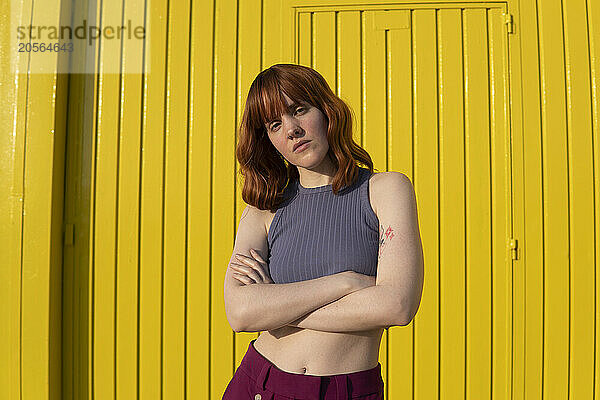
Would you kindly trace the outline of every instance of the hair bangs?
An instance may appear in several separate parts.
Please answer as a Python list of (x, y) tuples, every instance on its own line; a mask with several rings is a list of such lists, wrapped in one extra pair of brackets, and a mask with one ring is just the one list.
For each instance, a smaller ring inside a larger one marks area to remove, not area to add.
[(256, 95), (257, 100), (255, 104), (256, 108), (253, 113), (257, 118), (256, 124), (263, 128), (272, 121), (278, 118), (284, 113), (286, 112), (287, 106), (284, 98), (281, 92), (280, 86), (274, 74), (264, 74), (258, 83)]
[(313, 102), (302, 88), (307, 86), (307, 82), (304, 82), (296, 76), (283, 76), (271, 70), (266, 70), (264, 74), (257, 84), (257, 88), (256, 96), (258, 99), (255, 112), (259, 120), (257, 123), (263, 127), (275, 120), (281, 118), (281, 115), (289, 110), (283, 95), (284, 93), (291, 100), (293, 104), (310, 105), (314, 106)]

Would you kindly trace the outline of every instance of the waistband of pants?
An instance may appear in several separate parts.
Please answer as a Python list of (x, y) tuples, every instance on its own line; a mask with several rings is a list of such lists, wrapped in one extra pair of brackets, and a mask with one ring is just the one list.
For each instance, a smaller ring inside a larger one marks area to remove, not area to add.
[(348, 398), (348, 392), (354, 396), (362, 396), (377, 392), (383, 388), (383, 382), (381, 378), (381, 364), (368, 370), (361, 371), (344, 374), (320, 376), (290, 373), (280, 369), (260, 353), (254, 347), (255, 338), (250, 343), (239, 367), (263, 389), (267, 389), (275, 393), (290, 397), (311, 398), (319, 399), (322, 378), (328, 378), (337, 385), (338, 398)]

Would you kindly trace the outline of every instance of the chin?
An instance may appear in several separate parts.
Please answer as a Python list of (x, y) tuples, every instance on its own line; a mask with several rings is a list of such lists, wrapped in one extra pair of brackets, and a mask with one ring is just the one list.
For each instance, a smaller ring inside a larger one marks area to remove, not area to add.
[(313, 169), (317, 167), (322, 164), (322, 163), (327, 161), (325, 156), (319, 158), (315, 157), (307, 157), (304, 159), (295, 164), (298, 168), (299, 167), (307, 169)]

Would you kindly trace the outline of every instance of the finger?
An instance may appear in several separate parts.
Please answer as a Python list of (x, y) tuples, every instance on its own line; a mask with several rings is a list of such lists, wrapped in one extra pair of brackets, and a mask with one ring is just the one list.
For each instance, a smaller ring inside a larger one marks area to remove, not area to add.
[[(261, 281), (266, 282), (267, 282), (268, 278), (266, 272), (266, 268), (257, 261), (256, 259), (247, 257), (247, 256), (237, 254), (236, 258), (247, 265), (253, 269), (260, 275), (261, 279)], [(252, 248), (251, 251), (252, 253)], [(237, 257), (240, 256), (242, 257)]]
[(232, 273), (232, 277), (236, 280), (242, 283), (246, 284), (239, 274), (235, 273)]
[(254, 258), (255, 258), (262, 263), (266, 263), (261, 256), (256, 250), (252, 249), (250, 249), (250, 252)]
[(239, 272), (237, 273), (242, 274), (246, 275), (250, 273), (251, 269), (250, 267), (232, 263), (231, 262), (230, 267), (233, 271)]
[(256, 250), (252, 249), (250, 249), (250, 251), (254, 258), (260, 263), (261, 267), (262, 274), (265, 281), (269, 281), (269, 283), (273, 283), (273, 282), (268, 273), (268, 264)]
[(231, 267), (235, 270), (238, 271), (251, 278), (257, 283), (263, 283), (263, 279), (259, 273), (253, 268), (251, 267), (252, 266), (235, 264), (231, 263)]
[(232, 273), (232, 276), (237, 279), (241, 281), (245, 284), (252, 284), (256, 283), (253, 279), (244, 274), (240, 273)]
[(236, 264), (230, 264), (230, 266), (233, 270), (238, 272), (238, 273), (246, 275), (250, 277), (255, 277), (260, 280), (260, 275), (258, 275), (254, 269), (248, 266)]
[(239, 273), (243, 273), (243, 270), (240, 268), (236, 266), (230, 265), (230, 268), (234, 271), (238, 272)]
[(232, 273), (233, 278), (237, 279), (238, 280), (245, 284), (250, 284), (257, 283), (245, 275), (236, 273), (234, 273), (236, 272)]

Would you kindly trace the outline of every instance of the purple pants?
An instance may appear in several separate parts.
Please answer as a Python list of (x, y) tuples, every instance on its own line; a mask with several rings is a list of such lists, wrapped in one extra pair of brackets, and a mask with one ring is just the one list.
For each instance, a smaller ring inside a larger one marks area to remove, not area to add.
[(381, 363), (372, 369), (345, 374), (321, 376), (298, 374), (286, 372), (278, 368), (254, 348), (255, 338), (250, 343), (247, 351), (223, 394), (222, 400), (294, 400), (298, 399), (313, 400), (346, 400), (351, 399), (374, 400), (384, 400), (384, 384), (381, 374)]

